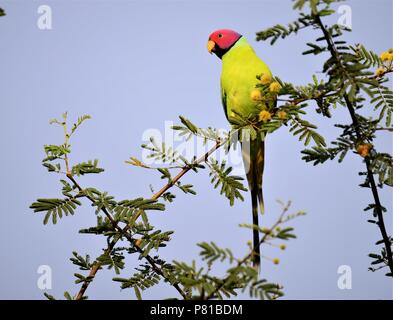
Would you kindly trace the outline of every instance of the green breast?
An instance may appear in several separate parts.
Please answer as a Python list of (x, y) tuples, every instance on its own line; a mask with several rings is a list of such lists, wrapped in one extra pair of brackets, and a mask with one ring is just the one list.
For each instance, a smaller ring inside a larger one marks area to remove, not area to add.
[(228, 120), (234, 116), (233, 110), (245, 117), (257, 111), (256, 102), (251, 99), (251, 91), (255, 89), (255, 85), (259, 82), (256, 76), (265, 73), (272, 75), (268, 67), (255, 53), (255, 52), (243, 36), (222, 58), (222, 71), (221, 78), (222, 100)]

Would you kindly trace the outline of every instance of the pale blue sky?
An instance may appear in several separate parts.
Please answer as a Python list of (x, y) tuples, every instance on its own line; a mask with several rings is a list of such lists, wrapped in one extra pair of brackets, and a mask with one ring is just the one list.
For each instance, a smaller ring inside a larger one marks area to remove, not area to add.
[[(42, 145), (61, 142), (61, 129), (48, 125), (48, 120), (67, 110), (72, 118), (88, 113), (94, 117), (80, 131), (74, 144), (72, 158), (78, 161), (98, 158), (106, 171), (102, 175), (80, 178), (82, 186), (92, 185), (111, 192), (119, 199), (150, 195), (149, 182), (158, 189), (161, 183), (156, 173), (129, 167), (123, 162), (131, 155), (139, 156), (143, 132), (149, 128), (163, 129), (165, 121), (176, 121), (178, 115), (184, 115), (203, 127), (228, 128), (220, 103), (219, 85), (220, 61), (206, 52), (206, 41), (209, 34), (220, 27), (235, 29), (247, 37), (259, 55), (281, 79), (299, 84), (310, 82), (312, 73), (320, 71), (323, 57), (302, 56), (306, 43), (318, 36), (311, 29), (271, 47), (268, 43), (255, 42), (255, 32), (278, 23), (286, 23), (296, 18), (289, 0), (271, 1), (87, 1), (39, 1), (13, 0), (0, 3), (8, 15), (0, 19), (0, 85), (1, 107), (0, 210), (2, 217), (0, 283), (0, 298), (42, 299), (43, 293), (37, 286), (37, 268), (43, 264), (51, 266), (53, 273), (53, 289), (47, 292), (61, 298), (64, 291), (77, 292), (72, 274), (78, 270), (68, 260), (73, 250), (95, 257), (106, 243), (97, 237), (77, 234), (78, 229), (95, 224), (95, 215), (87, 204), (74, 217), (66, 217), (56, 225), (42, 226), (42, 214), (33, 214), (28, 207), (37, 197), (56, 197), (60, 187), (57, 176), (48, 174), (40, 164), (43, 154)], [(367, 271), (370, 260), (366, 255), (377, 248), (372, 244), (379, 239), (378, 229), (366, 222), (368, 217), (362, 210), (372, 200), (369, 190), (356, 187), (361, 181), (357, 173), (363, 166), (358, 156), (350, 154), (342, 165), (332, 162), (316, 167), (301, 161), (300, 151), (304, 147), (283, 128), (268, 139), (265, 178), (266, 215), (262, 219), (268, 226), (280, 211), (274, 199), (293, 200), (293, 210), (305, 210), (309, 214), (294, 223), (298, 239), (289, 242), (286, 252), (274, 251), (271, 255), (280, 257), (281, 265), (275, 266), (266, 261), (263, 265), (263, 275), (270, 280), (283, 283), (287, 299), (338, 299), (392, 299), (392, 283), (382, 272), (372, 273)], [(162, 229), (176, 231), (169, 246), (161, 250), (162, 258), (188, 261), (197, 256), (196, 242), (214, 241), (221, 246), (232, 248), (235, 253), (243, 255), (250, 232), (239, 228), (238, 223), (250, 222), (250, 199), (233, 207), (211, 187), (206, 173), (186, 175), (184, 183), (193, 183), (199, 195), (195, 197), (180, 194), (165, 213), (151, 213), (151, 222)], [(366, 1), (349, 1), (353, 15), (353, 32), (346, 37), (352, 43), (361, 42), (378, 53), (392, 46), (392, 2), (388, 0)], [(112, 282), (113, 271), (101, 271), (87, 293), (91, 298), (108, 299), (134, 299), (133, 293)], [(338, 131), (332, 127), (336, 121), (349, 121), (345, 110), (336, 110), (334, 121), (322, 119), (310, 108), (309, 118), (328, 139), (336, 137)], [(43, 4), (50, 5), (53, 11), (53, 29), (45, 32), (37, 28), (37, 7)], [(352, 266), (352, 290), (339, 290), (337, 286), (337, 268), (341, 265)], [(145, 292), (145, 298), (164, 298), (177, 295), (175, 291), (165, 283)], [(392, 189), (384, 188), (381, 192), (382, 203), (388, 208), (387, 227), (392, 232)], [(392, 152), (392, 135), (380, 135), (377, 145), (383, 150)], [(122, 276), (130, 276), (135, 265), (132, 258)]]

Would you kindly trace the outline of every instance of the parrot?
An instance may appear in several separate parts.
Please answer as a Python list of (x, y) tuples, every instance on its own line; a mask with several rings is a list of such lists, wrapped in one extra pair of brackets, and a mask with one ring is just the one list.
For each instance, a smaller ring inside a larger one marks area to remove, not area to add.
[[(257, 55), (245, 37), (235, 31), (227, 29), (221, 29), (211, 33), (208, 39), (207, 47), (209, 54), (215, 54), (222, 62), (221, 81), (221, 98), (225, 115), (230, 124), (234, 125), (236, 114), (246, 118), (252, 114), (259, 113), (258, 105), (251, 95), (259, 81), (257, 76), (263, 74), (271, 78), (272, 74), (268, 66)], [(264, 206), (262, 185), (265, 157), (265, 141), (258, 134), (256, 139), (249, 139), (249, 146), (244, 147), (245, 141), (241, 142), (243, 162), (245, 169), (249, 188), (251, 195), (253, 225), (259, 226), (258, 215), (258, 208), (262, 215), (264, 212)], [(260, 267), (260, 246), (259, 231), (253, 227), (253, 241), (252, 262), (254, 267), (259, 271)]]

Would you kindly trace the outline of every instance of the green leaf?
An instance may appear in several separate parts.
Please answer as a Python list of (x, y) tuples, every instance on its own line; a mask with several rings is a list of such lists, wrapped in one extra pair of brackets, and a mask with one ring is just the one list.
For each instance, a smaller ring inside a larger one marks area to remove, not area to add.
[(373, 67), (378, 67), (382, 65), (383, 64), (378, 54), (377, 54), (372, 51), (367, 50), (363, 45), (359, 44), (356, 47), (350, 46), (350, 48), (356, 56), (358, 59), (360, 63), (361, 63), (368, 68)]
[(74, 175), (81, 176), (79, 175), (92, 174), (97, 174), (103, 172), (104, 170), (103, 168), (99, 168), (98, 165), (98, 160), (96, 159), (94, 160), (90, 160), (87, 162), (83, 162), (76, 165), (72, 167), (71, 172)]
[[(54, 160), (55, 159), (61, 158), (67, 154), (71, 153), (70, 152), (69, 146), (61, 145), (44, 145), (44, 150), (47, 156), (51, 158), (50, 159)], [(48, 159), (44, 159), (44, 161), (46, 160)]]
[(307, 27), (312, 26), (314, 21), (310, 15), (306, 15), (301, 13), (299, 19), (285, 26), (278, 24), (271, 28), (266, 29), (257, 33), (256, 41), (265, 41), (270, 39), (270, 44), (272, 45), (280, 38), (284, 39), (285, 38), (292, 34), (296, 34), (300, 30)]
[(64, 296), (66, 299), (67, 300), (73, 300), (73, 299), (69, 292), (65, 291), (67, 292), (64, 292)]
[(90, 270), (93, 265), (90, 261), (90, 257), (91, 256), (87, 255), (84, 257), (80, 256), (77, 252), (74, 251), (73, 253), (72, 251), (73, 257), (70, 258), (71, 262), (79, 267), (80, 270), (86, 270), (84, 271)]
[(202, 249), (200, 252), (200, 256), (203, 258), (201, 259), (207, 261), (208, 265), (212, 265), (214, 261), (219, 260), (222, 262), (228, 259), (229, 263), (231, 263), (234, 261), (234, 257), (230, 249), (226, 248), (227, 249), (221, 249), (213, 242), (208, 243), (206, 242), (196, 244)]
[(181, 121), (192, 133), (196, 134), (198, 132), (198, 128), (189, 120), (182, 116), (179, 117)]
[(30, 208), (35, 212), (47, 212), (42, 223), (46, 224), (49, 220), (50, 216), (52, 216), (52, 220), (53, 224), (57, 224), (57, 217), (62, 218), (64, 213), (65, 217), (69, 214), (73, 214), (76, 207), (81, 205), (80, 201), (75, 198), (69, 197), (70, 198), (63, 199), (51, 198), (39, 199), (35, 202), (30, 205)]
[(56, 300), (55, 297), (47, 293), (44, 293), (44, 296), (49, 300)]
[(73, 124), (71, 131), (70, 136), (74, 133), (83, 122), (89, 119), (91, 119), (91, 116), (89, 115), (84, 115), (80, 117), (79, 116), (77, 122)]
[(141, 293), (138, 287), (136, 286), (132, 287), (134, 288), (134, 291), (136, 296), (138, 300), (142, 300), (142, 298)]
[(304, 141), (305, 146), (307, 146), (311, 140), (311, 138), (318, 147), (326, 146), (326, 144), (324, 138), (318, 133), (314, 130), (312, 130), (317, 128), (317, 127), (307, 121), (303, 120), (299, 118), (293, 118), (291, 123), (291, 127), (289, 131), (294, 135), (294, 136), (299, 135), (299, 141)]
[(215, 189), (221, 186), (220, 194), (223, 194), (229, 199), (231, 207), (234, 203), (235, 199), (240, 199), (238, 200), (244, 201), (243, 194), (242, 196), (241, 191), (247, 191), (242, 182), (244, 180), (242, 177), (238, 176), (231, 175), (232, 167), (226, 167), (226, 162), (225, 160), (220, 163), (214, 159), (210, 159), (208, 163), (209, 163), (211, 182), (214, 186)]

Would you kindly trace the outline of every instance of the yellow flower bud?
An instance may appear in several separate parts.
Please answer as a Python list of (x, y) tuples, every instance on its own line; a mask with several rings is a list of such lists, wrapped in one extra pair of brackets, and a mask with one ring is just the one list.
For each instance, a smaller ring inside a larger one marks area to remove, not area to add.
[(281, 261), (277, 258), (275, 258), (272, 260), (275, 265), (278, 265), (280, 262)]
[(389, 53), (388, 58), (389, 61), (393, 61), (393, 53)]
[(277, 93), (280, 91), (281, 87), (279, 83), (275, 81), (276, 82), (271, 83), (269, 87), (270, 92)]
[(279, 119), (283, 120), (287, 118), (287, 113), (284, 111), (281, 111), (277, 112), (277, 115)]
[(362, 157), (364, 158), (368, 156), (370, 151), (372, 147), (372, 145), (370, 144), (360, 144), (359, 146), (358, 144), (357, 150), (358, 154)]
[(261, 79), (260, 77), (260, 82), (264, 85), (270, 84), (272, 80), (272, 78), (270, 74), (262, 74)]
[(136, 241), (135, 239), (135, 246), (138, 246), (139, 247), (142, 241), (141, 239), (137, 239)]
[(262, 110), (259, 115), (259, 120), (264, 122), (265, 123), (271, 119), (271, 115), (270, 112), (266, 111), (267, 110)]
[(285, 244), (281, 244), (280, 247), (281, 250), (285, 250), (286, 249), (286, 245)]
[(255, 89), (251, 91), (251, 95), (250, 95), (252, 100), (257, 101), (263, 100), (262, 99), (262, 94), (260, 90), (256, 89)]
[(386, 61), (389, 60), (389, 54), (390, 56), (389, 52), (384, 52), (382, 53), (381, 53), (380, 57), (382, 61)]
[(385, 73), (385, 69), (383, 67), (379, 67), (376, 71), (375, 73), (377, 77), (382, 77)]

